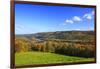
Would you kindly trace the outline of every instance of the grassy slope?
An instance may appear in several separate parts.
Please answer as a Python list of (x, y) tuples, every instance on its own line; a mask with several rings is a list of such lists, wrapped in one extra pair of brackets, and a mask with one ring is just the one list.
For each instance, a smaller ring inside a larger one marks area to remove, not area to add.
[(56, 63), (60, 63), (67, 62), (65, 63), (76, 62), (83, 62), (90, 61), (94, 61), (94, 59), (92, 58), (85, 58), (75, 57), (62, 55), (51, 53), (35, 52), (24, 52), (26, 53), (22, 52), (24, 53), (16, 53), (15, 56), (15, 62), (16, 66), (25, 65), (38, 64), (45, 64)]

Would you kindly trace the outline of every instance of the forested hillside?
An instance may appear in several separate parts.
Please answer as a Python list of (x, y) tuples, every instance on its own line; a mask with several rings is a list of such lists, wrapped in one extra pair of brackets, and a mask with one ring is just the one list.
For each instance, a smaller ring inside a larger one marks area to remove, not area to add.
[(95, 35), (94, 31), (57, 31), (55, 32), (44, 32), (32, 34), (26, 34), (16, 35), (16, 37), (25, 37), (29, 39), (35, 38), (38, 39), (42, 40), (51, 39), (55, 39), (68, 40), (86, 40), (84, 41), (89, 40), (94, 40), (94, 35)]
[(16, 48), (15, 46), (15, 50), (16, 52), (29, 51), (35, 51), (48, 52), (61, 54), (66, 55), (72, 56), (85, 57), (94, 57), (95, 55), (95, 36), (94, 31), (58, 31), (56, 32), (44, 32), (33, 34), (26, 34), (16, 35), (15, 44)]

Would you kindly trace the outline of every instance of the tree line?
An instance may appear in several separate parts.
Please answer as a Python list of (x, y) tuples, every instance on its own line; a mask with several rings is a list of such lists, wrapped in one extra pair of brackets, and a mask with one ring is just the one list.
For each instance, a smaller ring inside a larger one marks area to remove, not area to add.
[(94, 57), (95, 55), (95, 45), (93, 41), (93, 43), (87, 42), (89, 43), (82, 42), (84, 43), (80, 42), (76, 43), (72, 41), (73, 42), (68, 42), (61, 40), (56, 41), (58, 40), (50, 40), (40, 41), (40, 42), (35, 40), (31, 40), (31, 41), (26, 38), (16, 38), (15, 41), (15, 52), (20, 52), (35, 51), (48, 52), (60, 54), (72, 56), (85, 57)]

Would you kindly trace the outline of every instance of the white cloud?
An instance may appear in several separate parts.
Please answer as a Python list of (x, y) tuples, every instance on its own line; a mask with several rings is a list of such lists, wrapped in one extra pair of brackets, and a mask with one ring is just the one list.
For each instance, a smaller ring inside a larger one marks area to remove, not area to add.
[(62, 25), (66, 25), (68, 23), (73, 24), (75, 20), (76, 21), (82, 21), (82, 19), (80, 17), (76, 16), (74, 16), (74, 17), (70, 19), (66, 19), (66, 21), (64, 22), (67, 22)]
[[(83, 17), (75, 16), (71, 17), (73, 18), (67, 19), (66, 19), (65, 23), (62, 24), (65, 25), (68, 23), (73, 24), (74, 23), (81, 22), (79, 21), (84, 21), (84, 19), (92, 20), (90, 19), (92, 19), (94, 15), (94, 11), (89, 12), (91, 13), (87, 13), (82, 16)], [(84, 22), (82, 22), (82, 23), (83, 23)]]
[(90, 20), (92, 19), (92, 18), (91, 14), (86, 14), (82, 17)]
[(22, 32), (25, 27), (23, 25), (19, 24), (15, 24), (15, 31), (16, 35), (18, 32)]
[(23, 25), (19, 24), (15, 24), (15, 27), (19, 29), (21, 29), (25, 28)]
[(73, 20), (68, 20), (67, 18), (66, 23), (74, 24), (72, 23), (74, 23)]
[(70, 19), (66, 19), (66, 21), (64, 22), (67, 22), (62, 25), (66, 25), (68, 23), (73, 24), (75, 20), (76, 21), (82, 21), (82, 19), (80, 17), (76, 16), (74, 16), (74, 17)]
[(91, 20), (93, 18), (94, 12), (93, 10), (92, 12), (84, 14), (83, 17), (84, 18), (89, 19), (87, 20)]
[(93, 10), (91, 14), (94, 15), (95, 13)]
[(74, 16), (73, 19), (75, 21), (82, 21), (82, 19), (80, 17), (76, 16)]

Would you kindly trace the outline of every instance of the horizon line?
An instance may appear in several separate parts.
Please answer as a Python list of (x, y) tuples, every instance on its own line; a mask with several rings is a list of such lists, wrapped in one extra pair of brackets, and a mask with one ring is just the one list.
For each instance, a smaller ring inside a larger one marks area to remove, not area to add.
[[(15, 35), (26, 34), (31, 34), (42, 33), (48, 33), (46, 32), (38, 32), (34, 33), (24, 33), (16, 34), (15, 32)], [(93, 30), (66, 30), (69, 31), (95, 31)], [(51, 32), (61, 32), (61, 31), (48, 31)], [(62, 31), (62, 33), (63, 32), (65, 31)]]

